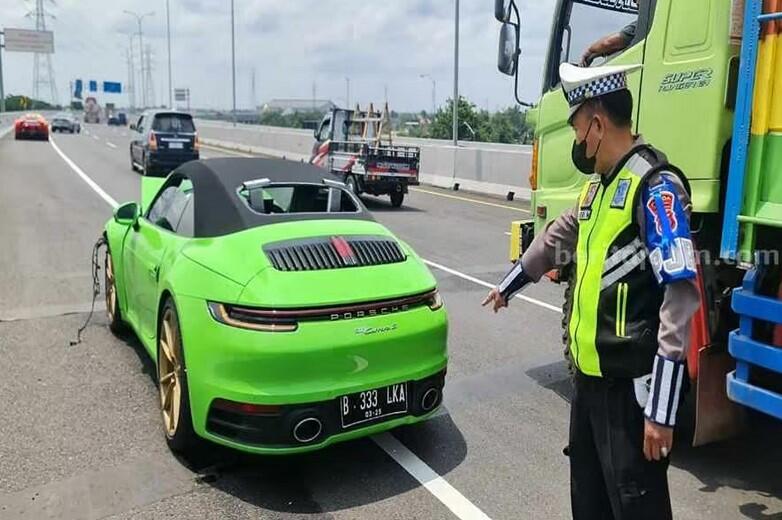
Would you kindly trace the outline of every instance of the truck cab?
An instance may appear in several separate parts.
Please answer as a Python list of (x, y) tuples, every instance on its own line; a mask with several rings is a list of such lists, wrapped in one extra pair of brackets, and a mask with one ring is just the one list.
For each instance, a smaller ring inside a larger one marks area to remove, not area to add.
[[(777, 135), (782, 129), (782, 102), (775, 94), (782, 85), (782, 65), (777, 66), (774, 58), (782, 49), (778, 25), (782, 13), (761, 13), (762, 0), (557, 0), (542, 78), (541, 96), (534, 105), (518, 99), (519, 65), (523, 66), (523, 49), (518, 45), (525, 21), (514, 0), (495, 0), (495, 18), (502, 23), (498, 59), (499, 71), (516, 77), (516, 100), (530, 108), (526, 119), (536, 127), (529, 181), (532, 189), (532, 219), (512, 225), (511, 258), (515, 262), (533, 235), (574, 204), (586, 178), (571, 163), (572, 130), (567, 123), (568, 107), (559, 84), (558, 69), (561, 62), (579, 63), (582, 53), (596, 40), (633, 25), (633, 37), (616, 53), (596, 59), (591, 65), (643, 65), (640, 71), (627, 76), (634, 103), (633, 131), (666, 154), (669, 161), (682, 169), (691, 186), (693, 239), (699, 251), (699, 278), (702, 306), (694, 318), (688, 358), (689, 377), (697, 383), (696, 445), (733, 435), (741, 428), (743, 412), (737, 403), (782, 419), (782, 295), (779, 260), (782, 237), (782, 188), (778, 175), (782, 146)], [(566, 270), (553, 278), (566, 280), (571, 274)], [(766, 5), (777, 11), (776, 2)]]
[(578, 63), (582, 54), (592, 42), (634, 24), (635, 35), (629, 45), (621, 51), (594, 61), (592, 65), (613, 64), (643, 64), (643, 69), (629, 77), (629, 87), (634, 99), (634, 131), (667, 154), (669, 160), (685, 172), (692, 188), (694, 211), (699, 214), (717, 214), (720, 207), (720, 185), (726, 174), (726, 162), (731, 133), (732, 107), (735, 96), (735, 70), (737, 65), (738, 41), (727, 34), (730, 27), (740, 34), (740, 26), (731, 25), (731, 3), (717, 0), (648, 0), (609, 2), (597, 0), (559, 0), (556, 6), (542, 80), (542, 93), (537, 105), (529, 112), (528, 121), (535, 123), (534, 158), (530, 174), (534, 220), (536, 230), (574, 204), (585, 178), (571, 165), (570, 156), (573, 134), (567, 123), (568, 109), (559, 84), (558, 67), (563, 62)]

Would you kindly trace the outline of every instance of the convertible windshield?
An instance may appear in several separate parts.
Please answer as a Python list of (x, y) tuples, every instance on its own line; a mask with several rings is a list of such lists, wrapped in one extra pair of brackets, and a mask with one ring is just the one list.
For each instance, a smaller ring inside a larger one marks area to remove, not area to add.
[(317, 184), (303, 184), (279, 185), (272, 184), (261, 187), (241, 188), (238, 193), (248, 207), (254, 212), (264, 214), (322, 213), (346, 213), (357, 212), (358, 208), (355, 202), (348, 192), (339, 188)]

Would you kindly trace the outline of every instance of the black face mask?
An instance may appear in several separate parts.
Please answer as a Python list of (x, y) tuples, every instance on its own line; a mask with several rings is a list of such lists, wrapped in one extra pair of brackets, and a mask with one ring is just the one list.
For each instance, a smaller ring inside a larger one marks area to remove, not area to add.
[(591, 130), (594, 119), (590, 122), (586, 135), (583, 140), (579, 143), (574, 140), (572, 147), (571, 154), (572, 162), (577, 169), (584, 174), (590, 175), (595, 172), (596, 156), (600, 148), (602, 141), (601, 137), (594, 155), (590, 158), (586, 157), (587, 138)]

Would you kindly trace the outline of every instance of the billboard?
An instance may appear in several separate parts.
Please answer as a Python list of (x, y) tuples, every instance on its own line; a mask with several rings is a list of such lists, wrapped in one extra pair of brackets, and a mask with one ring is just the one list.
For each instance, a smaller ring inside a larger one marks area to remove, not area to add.
[(189, 98), (189, 93), (190, 95), (189, 89), (183, 88), (175, 88), (174, 91), (175, 100), (178, 101), (187, 101)]
[(52, 31), (41, 31), (10, 28), (4, 28), (4, 46), (6, 51), (15, 52), (54, 53), (54, 39)]

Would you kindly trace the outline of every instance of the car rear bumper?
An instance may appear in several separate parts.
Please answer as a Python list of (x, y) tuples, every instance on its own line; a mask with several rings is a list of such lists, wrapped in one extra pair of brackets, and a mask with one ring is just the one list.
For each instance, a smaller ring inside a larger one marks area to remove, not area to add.
[[(303, 322), (295, 332), (260, 332), (224, 325), (211, 318), (204, 300), (181, 296), (177, 301), (185, 352), (191, 409), (195, 431), (201, 437), (245, 451), (260, 453), (287, 453), (315, 450), (334, 443), (363, 436), (427, 419), (440, 404), (447, 359), (447, 319), (445, 309), (432, 310), (427, 307), (418, 307), (404, 312), (368, 318), (322, 322)], [(407, 383), (407, 413), (371, 421), (343, 429), (341, 425), (338, 400), (342, 396), (398, 383)], [(257, 405), (276, 405), (280, 408), (272, 415), (254, 416), (226, 411), (214, 406), (217, 399)], [(322, 433), (308, 442), (295, 441), (292, 429), (299, 420), (314, 416), (322, 423)], [(422, 404), (423, 395), (430, 389), (436, 389), (436, 402), (425, 410)], [(373, 327), (382, 330), (371, 334), (363, 333)]]
[(33, 138), (33, 137), (44, 138), (48, 137), (48, 129), (31, 129), (20, 129), (15, 132), (16, 137)]
[(156, 168), (172, 170), (185, 163), (190, 161), (199, 159), (199, 152), (195, 151), (191, 152), (182, 152), (180, 153), (167, 151), (163, 152), (157, 151), (159, 152), (150, 152), (148, 156), (149, 166)]

